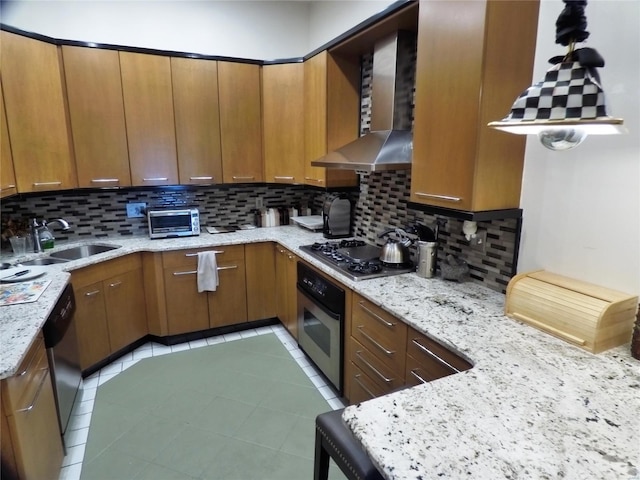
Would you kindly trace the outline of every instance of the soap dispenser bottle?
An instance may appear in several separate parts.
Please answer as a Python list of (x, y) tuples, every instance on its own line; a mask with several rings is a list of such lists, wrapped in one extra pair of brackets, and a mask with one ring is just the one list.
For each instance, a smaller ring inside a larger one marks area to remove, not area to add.
[(41, 247), (43, 249), (52, 249), (54, 246), (54, 237), (45, 224), (44, 226), (40, 228), (38, 233)]

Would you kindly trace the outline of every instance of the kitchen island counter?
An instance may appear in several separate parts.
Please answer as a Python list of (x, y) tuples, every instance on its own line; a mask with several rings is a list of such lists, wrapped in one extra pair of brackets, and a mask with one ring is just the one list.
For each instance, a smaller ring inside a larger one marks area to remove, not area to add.
[[(13, 375), (70, 277), (70, 271), (132, 253), (147, 251), (156, 252), (223, 245), (275, 241), (369, 300), (472, 362), (473, 369), (346, 408), (343, 417), (386, 479), (448, 478), (501, 479), (512, 478), (640, 479), (640, 449), (637, 437), (640, 430), (640, 362), (631, 357), (628, 344), (595, 356), (504, 316), (504, 296), (480, 285), (419, 278), (415, 273), (354, 282), (304, 253), (298, 247), (324, 240), (322, 235), (290, 226), (258, 229), (180, 239), (150, 240), (146, 237), (89, 240), (56, 245), (56, 250), (86, 243), (118, 244), (121, 248), (80, 260), (51, 266), (47, 275), (53, 281), (39, 302), (0, 308), (0, 371), (1, 379)], [(25, 259), (43, 255), (29, 254)]]

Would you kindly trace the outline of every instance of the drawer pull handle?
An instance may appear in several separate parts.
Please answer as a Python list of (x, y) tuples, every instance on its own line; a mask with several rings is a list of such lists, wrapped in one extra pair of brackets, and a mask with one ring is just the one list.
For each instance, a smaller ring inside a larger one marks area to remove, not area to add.
[(31, 368), (32, 365), (34, 361), (38, 356), (36, 351), (31, 357), (28, 364), (27, 365), (23, 371), (16, 375), (17, 377), (25, 375)]
[(237, 180), (251, 180), (255, 179), (255, 176), (232, 176), (232, 178), (234, 181)]
[[(187, 275), (197, 274), (197, 271), (193, 270), (192, 271), (174, 272), (173, 273), (174, 276)], [(231, 265), (227, 266), (217, 267), (217, 271), (228, 270), (232, 269), (236, 269), (239, 267), (236, 265)]]
[(190, 180), (213, 180), (213, 177), (211, 176), (192, 176), (191, 175)]
[(112, 288), (120, 286), (122, 283), (122, 281), (117, 281), (119, 282), (115, 282), (108, 285)]
[(454, 202), (459, 202), (463, 199), (460, 197), (458, 197), (442, 195), (432, 194), (420, 192), (416, 192), (417, 196), (430, 198), (440, 200)]
[(384, 325), (390, 328), (394, 327), (397, 323), (392, 323), (387, 321), (367, 307), (366, 307), (364, 302), (360, 301), (362, 302), (359, 302), (360, 307), (371, 316), (380, 322)]
[(96, 291), (87, 292), (86, 291), (85, 296), (90, 297), (98, 294), (101, 292), (98, 290), (94, 290)]
[(582, 346), (586, 345), (586, 340), (572, 335), (538, 321), (528, 316), (513, 312), (511, 314), (515, 319), (529, 323), (553, 335), (557, 336), (577, 345)]
[[(198, 253), (188, 253), (184, 255), (186, 256), (184, 257), (197, 257), (198, 255)], [(213, 253), (218, 254), (222, 254), (226, 252), (222, 251), (213, 251)]]
[(100, 178), (98, 179), (91, 179), (90, 182), (93, 183), (119, 183), (119, 179), (117, 178)]
[(16, 187), (14, 184), (12, 184), (2, 187), (0, 187), (0, 191), (5, 190), (12, 189)]
[(294, 180), (294, 176), (274, 176), (274, 179), (277, 180)]
[(361, 334), (374, 345), (378, 348), (384, 353), (389, 356), (395, 354), (395, 351), (388, 350), (364, 331), (364, 327), (365, 326), (361, 325), (357, 327)]
[(168, 179), (168, 177), (151, 177), (149, 178), (143, 178), (143, 181), (149, 181), (147, 182), (156, 181), (167, 181)]
[(27, 407), (17, 410), (17, 412), (30, 412), (35, 406), (41, 393), (48, 375), (47, 376), (48, 368), (44, 368), (41, 370), (45, 372), (34, 397), (30, 405)]
[(63, 185), (61, 181), (54, 181), (52, 182), (35, 182), (34, 181), (33, 186), (37, 187), (42, 186)]
[(324, 183), (324, 180), (320, 179), (318, 179), (310, 177), (305, 177), (305, 180), (318, 183)]
[(360, 360), (376, 374), (380, 379), (386, 383), (390, 383), (394, 380), (389, 378), (385, 376), (377, 369), (368, 362), (362, 355), (362, 351), (356, 351), (356, 354)]
[(354, 379), (360, 386), (371, 398), (375, 398), (377, 396), (372, 392), (371, 392), (367, 386), (360, 380), (361, 374), (355, 374)]
[(416, 337), (412, 341), (418, 348), (442, 365), (456, 373), (462, 372), (456, 368), (437, 355), (429, 349), (420, 343)]
[(413, 375), (413, 376), (421, 382), (425, 384), (429, 382), (417, 373), (418, 369), (414, 369), (409, 372)]

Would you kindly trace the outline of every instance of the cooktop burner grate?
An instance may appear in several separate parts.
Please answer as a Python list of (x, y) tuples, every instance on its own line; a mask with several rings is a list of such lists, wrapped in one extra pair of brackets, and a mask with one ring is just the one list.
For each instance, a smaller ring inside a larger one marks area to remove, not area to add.
[(415, 271), (412, 263), (400, 265), (386, 265), (379, 260), (381, 248), (356, 239), (347, 239), (339, 241), (317, 242), (313, 244), (300, 247), (304, 251), (353, 280), (361, 280), (400, 274)]

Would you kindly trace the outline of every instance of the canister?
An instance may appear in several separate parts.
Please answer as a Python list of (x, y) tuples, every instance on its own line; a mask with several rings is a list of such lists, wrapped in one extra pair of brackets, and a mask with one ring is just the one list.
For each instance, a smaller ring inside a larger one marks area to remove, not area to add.
[(433, 277), (434, 273), (437, 243), (435, 242), (430, 242), (418, 241), (418, 263), (417, 272), (418, 276), (425, 278), (429, 278)]

